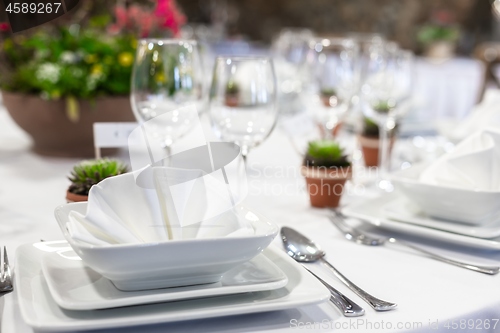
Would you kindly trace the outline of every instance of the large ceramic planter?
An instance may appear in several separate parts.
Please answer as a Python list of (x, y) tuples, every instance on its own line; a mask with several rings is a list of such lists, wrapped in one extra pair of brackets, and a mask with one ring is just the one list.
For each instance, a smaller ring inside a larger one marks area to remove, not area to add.
[[(373, 137), (359, 136), (358, 139), (360, 143), (366, 168), (367, 167), (377, 167), (379, 164), (379, 153), (380, 141), (378, 137)], [(394, 136), (390, 140), (389, 150), (391, 151), (395, 141)]]
[(455, 53), (455, 43), (448, 41), (436, 41), (428, 45), (425, 50), (425, 55), (426, 57), (438, 60), (445, 60), (449, 59), (453, 57)]
[(98, 98), (94, 101), (79, 101), (80, 120), (75, 123), (70, 121), (66, 115), (66, 100), (50, 101), (44, 100), (37, 96), (16, 93), (2, 92), (3, 102), (12, 119), (33, 138), (33, 150), (40, 155), (66, 157), (94, 157), (93, 132), (93, 122), (130, 122), (135, 121), (128, 96), (118, 97), (106, 97)]
[(351, 167), (332, 168), (316, 167), (309, 167), (303, 166), (301, 169), (301, 173), (306, 179), (307, 189), (309, 193), (311, 206), (320, 208), (329, 207), (333, 208), (338, 207), (341, 197), (344, 192), (345, 184), (347, 180), (352, 178), (352, 171)]

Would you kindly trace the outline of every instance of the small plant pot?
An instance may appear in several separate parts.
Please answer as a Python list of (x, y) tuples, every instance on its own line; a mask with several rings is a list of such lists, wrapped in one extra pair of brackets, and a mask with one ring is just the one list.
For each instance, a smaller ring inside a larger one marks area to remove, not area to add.
[[(379, 152), (380, 142), (379, 138), (373, 137), (359, 136), (358, 139), (361, 145), (361, 147), (366, 168), (367, 167), (375, 167), (379, 165)], [(389, 151), (392, 151), (393, 146), (395, 141), (395, 137), (391, 137), (389, 145)]]
[(237, 107), (239, 104), (239, 99), (238, 95), (226, 95), (225, 100), (225, 102), (226, 106), (233, 107)]
[(341, 197), (344, 192), (345, 183), (347, 180), (352, 178), (352, 168), (350, 167), (329, 168), (317, 167), (309, 167), (303, 166), (301, 169), (301, 173), (306, 179), (307, 189), (309, 193), (311, 206), (321, 208), (329, 207), (333, 208), (338, 207)]
[(66, 200), (68, 203), (75, 202), (79, 202), (88, 201), (88, 195), (85, 195), (77, 194), (67, 191), (66, 194)]
[(326, 107), (331, 107), (330, 102), (330, 98), (331, 96), (322, 95), (321, 98), (322, 104)]

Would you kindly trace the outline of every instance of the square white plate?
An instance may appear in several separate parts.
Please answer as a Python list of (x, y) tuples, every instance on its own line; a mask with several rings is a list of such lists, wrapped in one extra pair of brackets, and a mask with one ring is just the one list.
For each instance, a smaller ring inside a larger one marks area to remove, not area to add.
[(427, 215), (417, 206), (413, 204), (405, 198), (396, 198), (382, 207), (383, 214), (389, 218), (399, 221), (455, 233), (473, 237), (484, 238), (494, 238), (500, 236), (500, 220), (497, 220), (484, 225), (469, 225), (458, 222), (434, 218)]
[[(43, 247), (36, 248), (34, 244), (27, 244), (19, 247), (16, 253), (15, 278), (16, 290), (21, 313), (26, 323), (36, 330), (49, 332), (101, 329), (172, 322), (196, 319), (219, 317), (234, 315), (287, 309), (324, 302), (329, 299), (330, 293), (324, 286), (283, 251), (271, 246), (262, 253), (280, 268), (288, 278), (288, 282), (285, 287), (274, 290), (172, 302), (133, 306), (103, 310), (92, 310), (82, 311), (66, 310), (59, 307), (51, 295), (41, 269), (41, 260), (45, 252)], [(53, 248), (46, 251), (52, 252)]]
[(443, 241), (463, 246), (492, 250), (500, 250), (500, 237), (489, 239), (485, 239), (467, 236), (442, 230), (421, 226), (399, 221), (392, 220), (385, 215), (381, 208), (401, 196), (396, 192), (391, 194), (385, 194), (379, 197), (371, 199), (355, 204), (348, 206), (342, 209), (342, 213), (346, 216), (356, 218), (382, 228), (420, 237)]
[(276, 289), (284, 287), (288, 281), (287, 276), (271, 261), (265, 255), (260, 254), (252, 260), (232, 269), (224, 274), (220, 282), (200, 285), (139, 291), (122, 291), (116, 288), (112, 282), (85, 265), (84, 263), (68, 245), (68, 249), (45, 254), (42, 261), (42, 269), (44, 277), (53, 298), (59, 306), (71, 310), (90, 310), (112, 308), (134, 305), (174, 301), (196, 298), (208, 297)]

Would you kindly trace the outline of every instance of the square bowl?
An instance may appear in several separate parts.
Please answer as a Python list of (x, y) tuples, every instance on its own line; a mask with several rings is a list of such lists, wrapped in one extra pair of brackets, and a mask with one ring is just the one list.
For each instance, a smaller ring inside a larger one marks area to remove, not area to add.
[(260, 253), (268, 246), (278, 233), (278, 227), (262, 216), (242, 206), (237, 206), (232, 210), (220, 215), (222, 219), (225, 214), (236, 214), (238, 219), (242, 219), (249, 223), (255, 231), (252, 236), (216, 238), (208, 238), (164, 241), (164, 242), (100, 246), (90, 245), (73, 239), (67, 230), (66, 225), (69, 220), (69, 212), (75, 211), (85, 214), (87, 207), (87, 202), (82, 203), (71, 203), (59, 206), (55, 210), (55, 217), (67, 241), (73, 249), (88, 266), (108, 279), (120, 290), (129, 291), (184, 286), (219, 282), (224, 273), (236, 266), (250, 260)]
[(418, 164), (407, 169), (396, 172), (391, 176), (391, 180), (395, 187), (397, 189), (429, 216), (461, 223), (473, 225), (484, 225), (495, 221), (500, 218), (500, 192), (494, 191), (481, 191), (426, 184), (419, 181), (419, 177), (421, 173), (429, 164)]

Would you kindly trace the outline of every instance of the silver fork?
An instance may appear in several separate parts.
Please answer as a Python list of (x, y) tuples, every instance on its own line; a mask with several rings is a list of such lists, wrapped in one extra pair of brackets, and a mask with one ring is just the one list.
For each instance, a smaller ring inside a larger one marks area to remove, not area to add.
[(6, 248), (4, 245), (3, 250), (3, 264), (1, 264), (0, 279), (0, 297), (13, 291), (13, 287), (12, 276), (7, 254)]
[(332, 214), (329, 218), (338, 229), (344, 234), (346, 238), (360, 244), (372, 246), (380, 246), (386, 243), (396, 243), (405, 246), (414, 250), (420, 252), (433, 259), (467, 269), (485, 274), (494, 275), (500, 272), (500, 267), (492, 266), (480, 266), (462, 262), (448, 258), (442, 256), (434, 253), (400, 240), (396, 240), (394, 237), (384, 238), (379, 238), (371, 236), (356, 229), (349, 225), (345, 222), (341, 213), (332, 210)]

